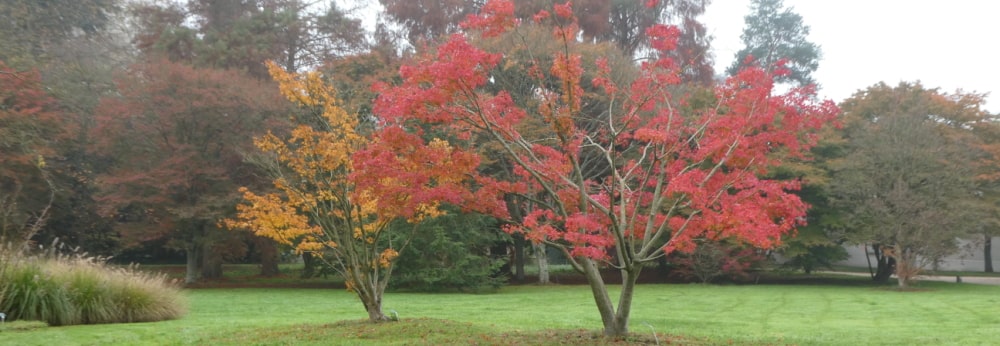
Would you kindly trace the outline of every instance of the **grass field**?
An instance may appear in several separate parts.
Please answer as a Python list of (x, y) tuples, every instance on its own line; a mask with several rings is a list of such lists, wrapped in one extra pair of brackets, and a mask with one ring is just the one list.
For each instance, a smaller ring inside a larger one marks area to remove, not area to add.
[[(190, 313), (180, 320), (152, 323), (52, 327), (28, 330), (6, 330), (0, 333), (0, 345), (176, 345), (193, 344), (224, 345), (320, 344), (530, 344), (539, 343), (593, 344), (592, 335), (601, 325), (586, 286), (511, 286), (490, 294), (437, 294), (389, 293), (385, 298), (386, 311), (396, 310), (403, 322), (374, 325), (357, 322), (366, 316), (361, 305), (351, 293), (337, 289), (211, 289), (189, 290)], [(646, 342), (693, 344), (839, 344), (843, 345), (912, 344), (991, 344), (1000, 339), (1000, 287), (949, 283), (921, 283), (918, 290), (906, 292), (868, 285), (865, 281), (845, 279), (844, 284), (715, 286), (650, 284), (639, 286), (630, 328)]]

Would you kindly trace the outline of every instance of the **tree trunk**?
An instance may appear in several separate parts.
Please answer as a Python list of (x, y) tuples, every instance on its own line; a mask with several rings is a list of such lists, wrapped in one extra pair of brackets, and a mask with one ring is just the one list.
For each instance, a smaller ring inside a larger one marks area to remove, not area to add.
[(304, 268), (300, 278), (313, 278), (316, 274), (316, 269), (317, 261), (314, 256), (311, 252), (303, 252), (302, 257)]
[[(607, 288), (605, 284), (595, 261), (588, 258), (580, 258), (578, 259), (584, 270), (584, 274), (591, 288), (594, 299), (602, 319), (604, 328), (603, 333), (606, 337), (622, 337), (627, 336), (628, 330), (628, 314), (631, 308), (620, 309), (619, 312), (623, 313), (625, 318), (624, 321), (620, 321), (617, 314), (615, 313), (614, 306), (608, 294)], [(634, 287), (623, 287), (622, 290), (623, 297), (626, 296), (626, 291), (631, 291)], [(630, 304), (632, 292), (628, 292), (627, 294)]]
[(199, 276), (200, 252), (200, 247), (195, 244), (188, 244), (185, 249), (186, 257), (186, 268), (185, 283), (190, 285), (198, 281)]
[(894, 271), (895, 264), (895, 260), (890, 257), (885, 257), (878, 261), (878, 265), (875, 276), (873, 278), (874, 281), (882, 283), (888, 282), (892, 275)]
[(380, 303), (376, 303), (379, 305), (371, 307), (368, 311), (370, 322), (376, 323), (385, 322), (390, 320), (382, 311)]
[(279, 255), (278, 250), (273, 240), (262, 237), (254, 237), (255, 244), (260, 256), (261, 260), (260, 275), (266, 277), (273, 277), (280, 274), (279, 263)]
[(377, 288), (370, 288), (370, 290), (358, 291), (358, 295), (362, 302), (369, 316), (370, 323), (378, 323), (385, 322), (391, 320), (382, 312), (382, 294), (377, 292)]
[(222, 278), (223, 274), (222, 266), (223, 260), (221, 256), (217, 251), (213, 251), (211, 244), (207, 244), (202, 247), (201, 261), (201, 277), (207, 279), (218, 279)]
[(634, 296), (634, 290), (641, 270), (641, 266), (637, 266), (632, 269), (621, 269), (623, 281), (618, 304), (618, 310), (616, 314), (616, 329), (618, 332), (615, 336), (626, 336), (628, 333), (632, 301)]
[(897, 281), (899, 289), (904, 289), (908, 288), (912, 276), (909, 274), (911, 269), (910, 266), (912, 265), (906, 260), (897, 260), (896, 265)]
[(920, 267), (918, 266), (917, 257), (912, 251), (896, 249), (896, 264), (895, 271), (900, 289), (905, 289), (909, 287), (911, 282), (916, 278), (920, 271)]
[(984, 254), (984, 271), (988, 273), (993, 273), (994, 271), (993, 267), (992, 254), (992, 236), (988, 234), (984, 236), (984, 244), (983, 248)]
[[(515, 282), (523, 283), (525, 280), (525, 252), (526, 240), (523, 234), (514, 234), (513, 236), (514, 254), (513, 252), (514, 278)], [(511, 217), (516, 224), (523, 220), (523, 213), (521, 204), (516, 202), (517, 197), (512, 194), (505, 194), (504, 199)]]
[(883, 253), (880, 245), (873, 245), (873, 251), (876, 258), (877, 264), (876, 270), (872, 277), (875, 282), (886, 283), (894, 272), (896, 262), (894, 258), (887, 256)]
[(513, 236), (514, 240), (514, 277), (516, 282), (525, 282), (525, 245), (526, 241), (520, 233)]
[(538, 284), (545, 285), (550, 283), (550, 279), (548, 261), (548, 257), (546, 247), (544, 243), (533, 244), (533, 249), (535, 253), (538, 266)]

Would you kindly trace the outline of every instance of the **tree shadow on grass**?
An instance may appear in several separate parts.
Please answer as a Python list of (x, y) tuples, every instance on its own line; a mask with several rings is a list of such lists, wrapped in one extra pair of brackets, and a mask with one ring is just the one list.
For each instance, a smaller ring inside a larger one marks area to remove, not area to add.
[(202, 340), (206, 344), (221, 345), (268, 344), (294, 344), (298, 345), (321, 344), (395, 344), (418, 345), (640, 345), (673, 344), (696, 345), (707, 343), (698, 339), (659, 333), (636, 331), (626, 339), (610, 339), (603, 337), (599, 331), (582, 329), (517, 330), (501, 329), (491, 326), (485, 326), (468, 323), (428, 318), (402, 319), (398, 322), (372, 323), (367, 320), (348, 320), (325, 324), (316, 324), (263, 328), (237, 335), (218, 336), (209, 340)]

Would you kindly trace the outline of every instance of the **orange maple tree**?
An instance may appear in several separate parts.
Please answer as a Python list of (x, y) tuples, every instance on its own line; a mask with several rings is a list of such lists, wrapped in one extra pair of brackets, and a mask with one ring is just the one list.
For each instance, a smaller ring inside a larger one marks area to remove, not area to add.
[[(365, 133), (357, 115), (344, 111), (335, 91), (318, 72), (299, 74), (286, 72), (272, 62), (268, 70), (279, 84), (282, 94), (301, 108), (319, 117), (302, 121), (286, 139), (270, 134), (254, 140), (259, 149), (272, 155), (278, 164), (274, 168), (273, 192), (259, 194), (242, 187), (244, 203), (238, 206), (238, 217), (223, 221), (228, 227), (246, 229), (294, 247), (299, 253), (308, 252), (319, 257), (345, 278), (347, 288), (358, 295), (373, 322), (389, 320), (382, 310), (382, 296), (391, 275), (394, 261), (413, 235), (421, 220), (442, 214), (441, 203), (460, 203), (469, 196), (464, 173), (475, 169), (479, 160), (473, 155), (453, 148), (447, 141), (435, 139), (426, 143), (417, 135), (393, 125)], [(389, 233), (390, 224), (403, 219), (413, 227), (400, 238)]]

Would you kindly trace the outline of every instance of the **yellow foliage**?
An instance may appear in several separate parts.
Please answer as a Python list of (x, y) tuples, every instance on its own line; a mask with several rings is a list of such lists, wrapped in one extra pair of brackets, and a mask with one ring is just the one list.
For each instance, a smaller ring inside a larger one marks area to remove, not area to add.
[(388, 268), (391, 264), (394, 259), (398, 257), (398, 252), (392, 248), (388, 248), (383, 250), (379, 257), (379, 266), (384, 268)]
[(237, 206), (238, 219), (226, 219), (221, 222), (230, 229), (248, 229), (256, 235), (273, 239), (281, 244), (292, 245), (299, 243), (306, 243), (315, 242), (316, 237), (321, 235), (322, 231), (317, 227), (310, 225), (308, 218), (299, 214), (295, 208), (287, 203), (279, 196), (275, 194), (269, 194), (262, 196), (256, 195), (245, 188), (239, 188), (246, 202)]
[(408, 219), (408, 222), (413, 223), (418, 223), (423, 221), (429, 218), (435, 218), (446, 214), (447, 213), (439, 208), (439, 203), (436, 202), (432, 204), (421, 204), (417, 206), (417, 212), (414, 217)]
[[(383, 276), (379, 272), (387, 270), (399, 253), (393, 249), (380, 249), (386, 245), (379, 239), (392, 220), (391, 213), (379, 209), (378, 196), (368, 191), (358, 191), (348, 178), (353, 170), (352, 155), (365, 145), (369, 140), (358, 132), (359, 121), (355, 115), (344, 111), (336, 97), (336, 90), (322, 81), (322, 76), (315, 72), (300, 74), (286, 72), (273, 63), (268, 63), (269, 72), (279, 84), (281, 94), (301, 107), (314, 111), (322, 111), (324, 123), (318, 126), (302, 124), (294, 128), (285, 139), (271, 133), (255, 139), (254, 144), (263, 152), (270, 153), (285, 170), (273, 179), (274, 193), (258, 195), (245, 188), (240, 189), (244, 202), (237, 207), (237, 217), (221, 221), (230, 229), (244, 229), (293, 247), (297, 253), (310, 252), (331, 255), (336, 269), (345, 275), (347, 290), (355, 290), (357, 283), (366, 284), (365, 275), (376, 277)], [(421, 214), (437, 216), (437, 204), (421, 206)], [(444, 150), (451, 150), (447, 141), (435, 140), (431, 145)]]

